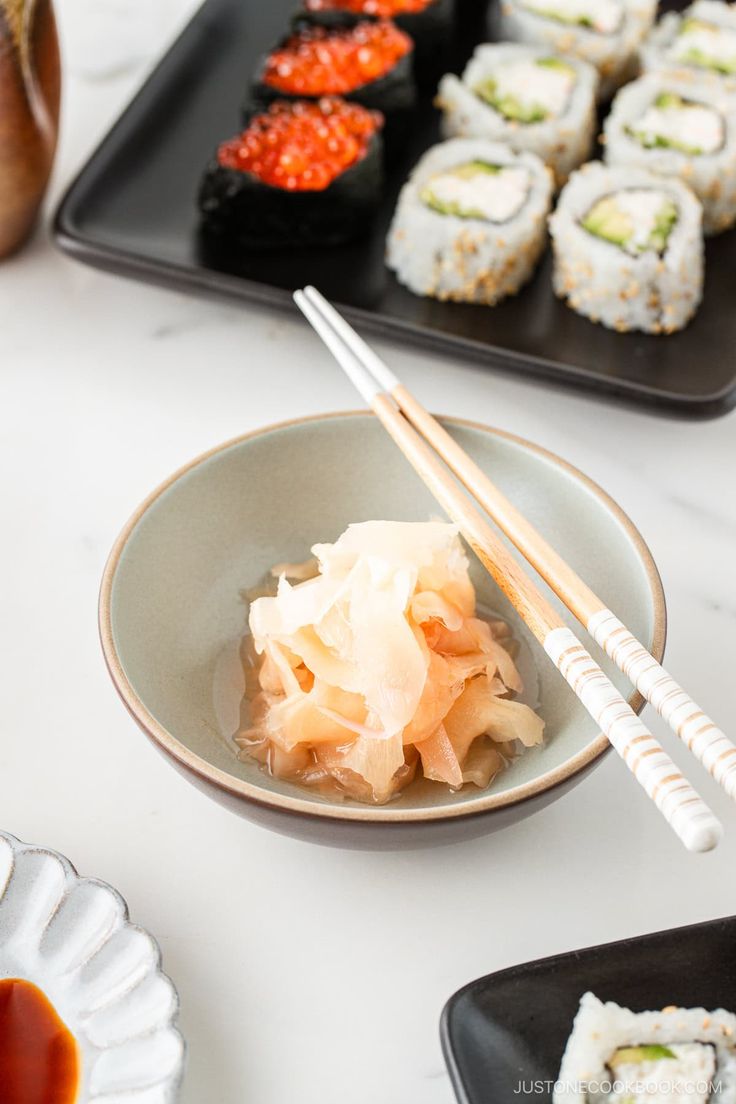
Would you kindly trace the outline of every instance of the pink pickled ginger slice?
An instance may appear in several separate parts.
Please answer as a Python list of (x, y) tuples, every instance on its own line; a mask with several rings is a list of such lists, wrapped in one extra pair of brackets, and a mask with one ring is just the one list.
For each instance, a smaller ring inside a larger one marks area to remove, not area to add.
[[(251, 726), (237, 738), (241, 746), (280, 777), (297, 778), (312, 786), (328, 782), (344, 795), (379, 803), (389, 800), (410, 782), (420, 764), (425, 777), (457, 789), (469, 782), (485, 786), (515, 753), (514, 740), (529, 748), (542, 740), (543, 723), (529, 707), (508, 698), (523, 687), (513, 659), (501, 640), (511, 645), (510, 631), (503, 621), (490, 625), (475, 616), (475, 594), (456, 526), (439, 522), (413, 523), (374, 521), (351, 525), (335, 543), (314, 545), (318, 574), (294, 585), (281, 573), (276, 595), (254, 599), (249, 613), (254, 652), (262, 657), (258, 677), (259, 689), (252, 701)], [(298, 580), (300, 565), (283, 565)]]

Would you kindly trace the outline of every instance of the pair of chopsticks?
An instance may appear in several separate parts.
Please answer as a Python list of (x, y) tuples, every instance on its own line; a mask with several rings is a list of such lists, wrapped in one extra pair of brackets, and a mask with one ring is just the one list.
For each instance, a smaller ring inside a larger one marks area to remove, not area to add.
[(639, 718), (452, 477), (448, 467), (519, 551), (730, 796), (736, 797), (736, 748), (644, 647), (500, 491), (444, 429), (407, 390), (389, 368), (315, 288), (308, 287), (294, 294), (296, 303), (370, 407), (459, 530), (633, 774), (687, 848), (693, 852), (714, 849), (723, 834), (721, 824)]

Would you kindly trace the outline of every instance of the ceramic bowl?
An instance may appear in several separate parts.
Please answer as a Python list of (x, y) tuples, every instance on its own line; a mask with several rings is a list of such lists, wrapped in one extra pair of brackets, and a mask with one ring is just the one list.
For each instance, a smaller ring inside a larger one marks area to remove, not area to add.
[[(372, 519), (425, 520), (440, 513), (433, 499), (377, 421), (366, 413), (350, 413), (299, 420), (250, 433), (200, 457), (166, 481), (137, 510), (116, 542), (101, 582), (100, 625), (103, 650), (114, 683), (132, 716), (172, 765), (211, 796), (242, 815), (285, 833), (338, 846), (408, 847), (475, 836), (525, 817), (571, 788), (605, 753), (609, 744), (480, 566), (474, 565), (479, 600), (509, 620), (530, 651), (538, 672), (540, 708), (547, 725), (545, 745), (521, 756), (484, 791), (469, 786), (454, 794), (433, 783), (416, 784), (383, 808), (335, 801), (267, 776), (255, 763), (238, 760), (230, 740), (237, 726), (243, 679), (236, 653), (248, 616), (241, 591), (257, 583), (274, 563), (306, 559), (314, 542), (334, 540), (350, 522)], [(528, 442), (478, 424), (447, 418), (444, 425), (659, 659), (663, 654), (666, 613), (661, 583), (651, 555), (630, 520), (599, 487), (562, 460)], [(637, 711), (643, 701), (605, 659), (601, 661)]]
[(75, 1104), (172, 1104), (177, 1099), (184, 1061), (184, 1043), (175, 1026), (179, 1008), (178, 996), (170, 980), (161, 972), (159, 947), (147, 933), (129, 922), (126, 905), (117, 892), (103, 882), (80, 877), (65, 858), (51, 850), (23, 844), (9, 834), (0, 832), (0, 979), (23, 979), (39, 987), (76, 1040), (80, 1059), (80, 1082)]

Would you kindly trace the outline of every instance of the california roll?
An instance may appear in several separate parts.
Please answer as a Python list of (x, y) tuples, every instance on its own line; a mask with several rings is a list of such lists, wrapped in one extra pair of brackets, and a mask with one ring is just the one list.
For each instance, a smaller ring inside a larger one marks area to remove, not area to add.
[(208, 166), (200, 189), (199, 204), (205, 230), (225, 240), (248, 247), (286, 247), (310, 244), (333, 244), (355, 238), (366, 230), (380, 200), (382, 181), (381, 115), (335, 97), (316, 101), (274, 102), (266, 113), (255, 115), (242, 133), (222, 144)]
[(452, 74), (445, 75), (440, 84), (437, 102), (443, 112), (443, 133), (448, 137), (478, 137), (507, 142), (515, 151), (535, 153), (552, 169), (558, 184), (563, 184), (570, 172), (589, 157), (597, 124), (595, 105), (598, 75), (592, 66), (576, 58), (551, 55), (542, 47), (503, 43), (479, 45), (460, 78)]
[(682, 1008), (671, 1004), (660, 1011), (634, 1012), (611, 1001), (603, 1003), (590, 991), (582, 997), (571, 1035), (567, 1044), (553, 1095), (553, 1104), (649, 1104), (653, 1102), (680, 1101), (693, 1104), (736, 1104), (736, 1016), (722, 1009)]
[(659, 70), (683, 67), (707, 75), (718, 77), (732, 85), (736, 85), (736, 5), (716, 0), (697, 0), (681, 13), (670, 12), (664, 15), (644, 43), (641, 54), (643, 66), (646, 70)]
[(508, 146), (483, 139), (454, 139), (431, 148), (419, 162), (401, 193), (388, 238), (387, 261), (401, 283), (420, 296), (492, 305), (517, 291), (530, 279), (546, 241), (545, 225), (552, 189), (551, 171), (532, 153), (514, 153)]
[(736, 220), (736, 98), (727, 92), (719, 82), (682, 73), (651, 73), (628, 85), (617, 94), (611, 112), (605, 123), (605, 161), (611, 165), (635, 165), (663, 175), (678, 177), (691, 187), (702, 203), (705, 234), (715, 234), (729, 228)]
[(702, 297), (703, 267), (702, 213), (700, 203), (687, 186), (677, 179), (658, 176), (643, 169), (621, 166), (609, 167), (595, 161), (572, 174), (549, 221), (554, 257), (553, 290), (581, 315), (621, 332), (634, 330), (663, 335), (683, 328), (696, 311)]
[(595, 66), (600, 75), (599, 96), (606, 99), (623, 83), (636, 74), (638, 67), (637, 54), (642, 41), (652, 26), (656, 13), (657, 0), (501, 0), (500, 37), (514, 41), (543, 46), (551, 54), (568, 54), (586, 61)]

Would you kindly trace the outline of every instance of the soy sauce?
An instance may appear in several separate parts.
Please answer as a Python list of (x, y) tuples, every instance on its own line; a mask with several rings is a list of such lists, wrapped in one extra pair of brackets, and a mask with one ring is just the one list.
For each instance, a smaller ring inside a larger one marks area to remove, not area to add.
[(77, 1095), (79, 1076), (79, 1059), (76, 1041), (41, 990), (28, 981), (17, 979), (0, 980), (0, 1101), (4, 1104), (73, 1104)]

